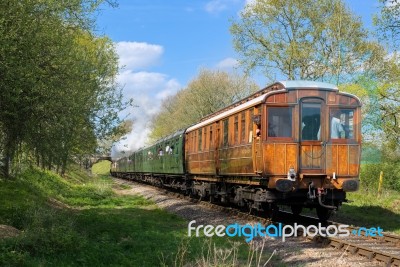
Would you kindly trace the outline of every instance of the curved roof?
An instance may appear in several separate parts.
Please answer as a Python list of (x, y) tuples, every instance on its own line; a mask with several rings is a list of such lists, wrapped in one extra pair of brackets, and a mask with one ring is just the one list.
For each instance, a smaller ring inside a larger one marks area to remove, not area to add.
[(313, 88), (324, 89), (329, 90), (333, 90), (337, 91), (338, 87), (335, 85), (329, 83), (323, 82), (314, 81), (298, 80), (291, 80), (287, 81), (279, 81), (278, 83), (282, 84), (287, 90), (293, 89), (297, 89), (308, 88), (306, 89)]
[(267, 95), (279, 91), (286, 91), (284, 88), (283, 90), (271, 91), (270, 91), (250, 100), (243, 104), (237, 106), (233, 108), (209, 118), (209, 119), (202, 121), (201, 122), (191, 126), (191, 127), (187, 128), (186, 132), (188, 132), (204, 126), (221, 119), (232, 114), (239, 112), (248, 108), (264, 102)]
[[(252, 106), (265, 102), (266, 97), (271, 94), (293, 90), (310, 89), (314, 88), (320, 90), (334, 91), (338, 92), (339, 90), (337, 86), (329, 83), (323, 82), (314, 81), (298, 80), (289, 80), (287, 81), (282, 81), (276, 82), (270, 85), (248, 97), (233, 104), (221, 110), (209, 115), (204, 118), (198, 123), (191, 126), (187, 128), (186, 132), (189, 132), (219, 120), (228, 116), (246, 109)], [(359, 99), (355, 96), (350, 94), (342, 93), (343, 94), (355, 97), (358, 101), (360, 103)]]
[(185, 133), (185, 129), (181, 129), (167, 136), (163, 137), (152, 144), (147, 146), (142, 147), (134, 152), (138, 152), (144, 150), (145, 150), (152, 147), (157, 145), (163, 142), (168, 141), (171, 139), (172, 139)]

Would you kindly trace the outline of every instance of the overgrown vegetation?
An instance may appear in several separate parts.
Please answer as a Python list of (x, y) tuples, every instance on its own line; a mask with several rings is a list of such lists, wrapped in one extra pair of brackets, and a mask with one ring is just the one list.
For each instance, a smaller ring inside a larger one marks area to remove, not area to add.
[(257, 247), (250, 247), (243, 240), (223, 238), (187, 238), (187, 223), (177, 216), (166, 212), (158, 208), (150, 201), (140, 196), (117, 195), (112, 190), (112, 183), (109, 177), (89, 177), (77, 169), (67, 172), (65, 178), (48, 171), (41, 171), (37, 169), (29, 169), (13, 180), (1, 179), (0, 184), (0, 224), (6, 224), (21, 230), (19, 237), (0, 239), (0, 266), (161, 266), (181, 266), (194, 264), (212, 266), (230, 265), (240, 262), (251, 264), (269, 259), (270, 253)]
[(17, 173), (21, 166), (21, 162), (29, 162), (48, 169), (52, 168), (63, 173), (72, 159), (76, 160), (83, 155), (94, 152), (97, 146), (97, 140), (114, 133), (119, 123), (118, 112), (128, 104), (122, 102), (121, 88), (116, 85), (115, 78), (118, 72), (118, 58), (111, 40), (106, 37), (94, 34), (93, 14), (103, 2), (112, 3), (112, 1), (82, 0), (73, 1), (33, 0), (12, 0), (0, 2), (0, 44), (1, 48), (0, 53), (0, 153), (2, 173), (6, 176)]
[(373, 191), (377, 190), (379, 184), (379, 180), (381, 172), (383, 179), (382, 188), (387, 189), (396, 190), (400, 192), (400, 160), (387, 159), (382, 162), (378, 163), (373, 163), (363, 164), (361, 168), (360, 176), (361, 184), (362, 189), (369, 191)]
[(375, 187), (367, 187), (369, 188), (362, 187), (358, 192), (348, 193), (347, 197), (350, 201), (350, 203), (345, 203), (335, 216), (332, 219), (339, 222), (352, 224), (357, 226), (372, 227), (381, 227), (386, 232), (392, 232), (400, 235), (400, 193), (396, 191), (388, 189), (383, 189), (379, 195), (377, 186)]
[(93, 165), (91, 170), (92, 174), (97, 175), (109, 175), (110, 173), (111, 166), (111, 162), (106, 160), (103, 160)]

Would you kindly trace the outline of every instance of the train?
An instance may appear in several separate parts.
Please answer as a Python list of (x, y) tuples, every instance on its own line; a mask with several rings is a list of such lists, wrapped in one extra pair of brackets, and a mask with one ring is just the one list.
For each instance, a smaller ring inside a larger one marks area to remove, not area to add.
[(276, 82), (245, 98), (203, 118), (197, 123), (163, 138), (151, 145), (140, 149), (125, 157), (113, 162), (110, 172), (113, 177), (136, 180), (179, 191), (197, 198), (245, 209), (260, 211), (273, 214), (283, 206), (289, 206), (294, 215), (298, 215), (306, 208), (315, 209), (319, 219), (325, 221), (346, 201), (346, 193), (358, 191), (361, 150), (361, 101), (354, 95), (339, 91), (337, 86), (323, 82), (296, 80)]

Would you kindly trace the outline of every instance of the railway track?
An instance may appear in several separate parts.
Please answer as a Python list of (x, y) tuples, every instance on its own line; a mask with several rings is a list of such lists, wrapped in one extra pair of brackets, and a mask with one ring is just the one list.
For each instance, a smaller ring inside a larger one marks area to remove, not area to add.
[[(376, 235), (372, 235), (366, 236), (362, 234), (358, 235), (353, 233), (364, 232), (360, 227), (352, 226), (346, 228), (353, 234), (345, 237), (338, 237), (314, 235), (306, 236), (306, 238), (335, 248), (340, 250), (365, 257), (370, 260), (376, 260), (385, 263), (386, 266), (400, 266), (400, 236), (382, 232), (382, 236)], [(295, 216), (289, 212), (285, 212), (281, 211), (277, 217), (278, 219), (274, 221), (268, 218), (246, 212), (241, 211), (235, 208), (220, 205), (206, 201), (195, 199), (185, 195), (156, 187), (153, 187), (161, 191), (166, 195), (196, 203), (225, 213), (229, 215), (248, 220), (248, 221), (261, 223), (263, 225), (276, 224), (281, 223), (286, 225), (296, 223), (306, 226), (317, 225), (321, 222), (315, 217), (299, 215)], [(324, 226), (333, 225), (339, 226), (344, 224), (332, 221), (328, 221)], [(127, 181), (118, 178), (114, 178), (115, 181)], [(302, 232), (298, 232), (296, 236), (303, 236)], [(134, 184), (140, 182), (134, 181), (128, 181)]]
[[(350, 225), (346, 228), (350, 231), (351, 235), (346, 237), (324, 237), (318, 236), (317, 238), (320, 242), (324, 242), (337, 249), (339, 249), (366, 257), (371, 260), (375, 259), (386, 264), (386, 266), (400, 266), (400, 236), (384, 232), (380, 233), (383, 235), (381, 236), (376, 233), (369, 234), (367, 237), (365, 234), (366, 232), (364, 227), (358, 227)], [(305, 225), (316, 225), (320, 222), (318, 219), (310, 216), (299, 216), (297, 221)], [(328, 221), (326, 225), (334, 225), (339, 226), (345, 224), (332, 221)], [(288, 215), (292, 215), (288, 212), (284, 212)]]

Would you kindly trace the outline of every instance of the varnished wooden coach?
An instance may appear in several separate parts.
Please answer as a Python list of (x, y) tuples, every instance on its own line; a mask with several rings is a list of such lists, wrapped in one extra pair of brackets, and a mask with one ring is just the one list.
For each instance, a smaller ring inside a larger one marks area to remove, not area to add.
[(220, 111), (210, 115), (186, 130), (185, 153), (186, 172), (192, 183), (190, 187), (193, 193), (205, 197), (211, 197), (214, 201), (229, 202), (256, 209), (264, 209), (274, 210), (277, 204), (291, 205), (293, 213), (300, 213), (303, 207), (316, 207), (319, 218), (327, 219), (332, 211), (346, 201), (346, 192), (357, 191), (359, 184), (359, 174), (361, 131), (361, 103), (357, 97), (339, 91), (337, 87), (327, 83), (303, 81), (286, 81), (276, 83)]
[(246, 98), (202, 119), (199, 123), (175, 133), (158, 141), (154, 145), (140, 149), (114, 163), (111, 172), (114, 176), (147, 182), (155, 185), (174, 188), (198, 197), (208, 198), (216, 202), (231, 203), (252, 209), (274, 212), (278, 205), (289, 205), (294, 213), (300, 213), (303, 207), (316, 208), (319, 219), (326, 220), (330, 215), (331, 211), (338, 208), (346, 199), (346, 192), (357, 191), (359, 184), (358, 176), (359, 172), (361, 136), (360, 110), (361, 104), (358, 98), (352, 95), (338, 91), (338, 87), (326, 83), (303, 81), (286, 81), (273, 84)]

